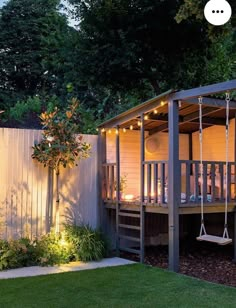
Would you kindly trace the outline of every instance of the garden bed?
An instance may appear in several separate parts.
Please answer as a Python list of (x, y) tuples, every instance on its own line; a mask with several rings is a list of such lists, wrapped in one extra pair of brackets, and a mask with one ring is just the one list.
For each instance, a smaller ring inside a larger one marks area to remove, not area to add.
[[(210, 282), (222, 284), (234, 287), (236, 287), (236, 263), (234, 263), (232, 259), (233, 253), (233, 246), (219, 246), (214, 244), (197, 242), (193, 244), (185, 243), (180, 249), (180, 273), (190, 276), (199, 278)], [(145, 264), (156, 266), (162, 268), (168, 268), (168, 246), (160, 246), (158, 247), (150, 247), (146, 248), (145, 257)], [(139, 261), (137, 256), (125, 253), (120, 255), (135, 261)]]

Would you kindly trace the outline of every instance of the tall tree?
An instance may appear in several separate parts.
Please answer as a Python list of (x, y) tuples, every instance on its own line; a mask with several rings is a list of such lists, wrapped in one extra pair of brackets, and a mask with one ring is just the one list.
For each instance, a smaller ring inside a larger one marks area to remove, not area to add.
[(4, 104), (9, 103), (10, 105), (21, 99), (43, 92), (47, 93), (57, 85), (58, 76), (61, 72), (58, 61), (62, 59), (62, 54), (59, 48), (64, 46), (64, 39), (70, 31), (65, 16), (61, 15), (58, 11), (59, 0), (11, 0), (1, 9), (0, 25), (0, 104)]
[[(136, 0), (132, 1), (122, 0), (69, 0), (70, 3), (75, 5), (75, 12), (79, 25), (79, 46), (77, 62), (81, 74), (93, 84), (99, 84), (106, 87), (112, 87), (118, 89), (139, 89), (147, 82), (151, 84), (156, 93), (171, 87), (178, 88), (196, 86), (205, 82), (206, 67), (210, 67), (208, 62), (214, 59), (211, 49), (215, 46), (208, 33), (208, 21), (189, 17), (176, 20), (176, 15), (181, 14), (180, 7), (185, 4), (183, 0), (174, 1), (170, 0), (155, 1), (149, 0)], [(225, 59), (222, 60), (228, 62), (228, 54)], [(225, 36), (221, 33), (220, 40)], [(222, 75), (229, 75), (229, 71)]]

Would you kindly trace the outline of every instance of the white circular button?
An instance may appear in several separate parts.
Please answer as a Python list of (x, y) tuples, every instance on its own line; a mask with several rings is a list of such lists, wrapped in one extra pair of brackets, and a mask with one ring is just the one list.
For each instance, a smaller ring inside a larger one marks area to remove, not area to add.
[(223, 25), (229, 21), (231, 17), (232, 13), (232, 9), (229, 3), (225, 0), (211, 0), (209, 1), (208, 1), (204, 9), (204, 14), (207, 21), (211, 24), (215, 26), (219, 26)]

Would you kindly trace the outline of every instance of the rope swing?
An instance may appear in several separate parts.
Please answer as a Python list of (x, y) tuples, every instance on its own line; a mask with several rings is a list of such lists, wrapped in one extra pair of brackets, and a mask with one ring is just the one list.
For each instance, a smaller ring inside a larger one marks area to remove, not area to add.
[(212, 242), (221, 245), (226, 245), (232, 242), (232, 239), (229, 238), (227, 222), (228, 218), (228, 172), (229, 160), (228, 156), (229, 148), (229, 110), (230, 96), (227, 91), (225, 100), (226, 102), (226, 124), (225, 128), (226, 146), (226, 171), (225, 175), (226, 179), (225, 192), (225, 214), (224, 231), (222, 237), (207, 234), (204, 221), (204, 207), (203, 184), (203, 135), (202, 114), (202, 110), (203, 98), (201, 97), (198, 98), (199, 108), (199, 135), (200, 155), (200, 170), (201, 192), (200, 198), (201, 202), (201, 222), (200, 233), (196, 240), (203, 241)]

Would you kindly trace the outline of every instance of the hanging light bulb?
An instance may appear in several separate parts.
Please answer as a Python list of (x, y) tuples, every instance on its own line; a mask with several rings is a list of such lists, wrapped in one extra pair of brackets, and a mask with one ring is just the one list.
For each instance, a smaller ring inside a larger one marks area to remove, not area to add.
[(157, 114), (158, 112), (158, 110), (156, 108), (154, 111), (154, 114)]
[(116, 129), (116, 133), (118, 136), (119, 131), (120, 130)]
[(164, 106), (165, 104), (165, 102), (163, 101), (161, 101), (161, 106)]
[(126, 128), (123, 128), (123, 132), (126, 133)]
[(141, 126), (141, 121), (138, 121), (137, 125), (138, 123), (138, 126)]
[(102, 128), (101, 132), (104, 133), (105, 132), (105, 128)]
[(144, 118), (144, 120), (148, 120), (148, 115), (145, 115)]
[(111, 130), (110, 128), (108, 131), (108, 132), (110, 135), (112, 131)]
[(133, 130), (133, 125), (130, 125), (130, 130)]
[(99, 130), (97, 127), (96, 129), (97, 133)]

